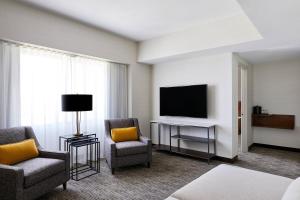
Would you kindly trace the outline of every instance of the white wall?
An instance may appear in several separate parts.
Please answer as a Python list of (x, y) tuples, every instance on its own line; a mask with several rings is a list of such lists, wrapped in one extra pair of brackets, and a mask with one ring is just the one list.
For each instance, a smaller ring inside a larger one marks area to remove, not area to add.
[[(233, 114), (232, 110), (233, 106), (232, 101), (232, 97), (233, 93), (232, 88), (232, 53), (224, 54), (206, 57), (197, 57), (188, 59), (176, 60), (158, 64), (153, 66), (153, 95), (152, 99), (153, 103), (153, 119), (168, 119), (205, 122), (212, 122), (217, 124), (217, 155), (224, 157), (230, 158), (234, 157), (232, 150), (232, 138), (233, 128), (232, 124)], [(191, 84), (208, 84), (208, 118), (206, 119), (187, 118), (179, 117), (159, 117), (159, 87), (170, 86), (190, 85)], [(198, 150), (206, 150), (206, 145), (195, 143), (184, 143), (181, 147)], [(194, 135), (195, 134), (203, 134), (203, 132), (199, 133), (199, 130), (195, 129), (186, 129), (182, 129), (183, 133)], [(162, 134), (162, 142), (168, 145), (168, 132), (164, 132), (167, 134)], [(157, 143), (156, 129), (153, 133), (154, 143)], [(177, 146), (177, 142), (174, 139), (173, 145)]]
[(129, 64), (129, 111), (130, 115), (142, 119), (141, 123), (143, 132), (148, 134), (149, 130), (148, 125), (150, 117), (151, 107), (148, 99), (150, 99), (150, 87), (151, 70), (149, 66), (137, 63), (137, 43), (121, 37), (77, 22), (60, 16), (33, 8), (11, 0), (0, 0), (0, 38), (38, 45), (76, 53), (103, 58), (123, 63)]
[(260, 105), (270, 113), (277, 114), (287, 114), (296, 115), (296, 119), (295, 130), (290, 130), (254, 127), (253, 137), (254, 143), (258, 143), (274, 145), (287, 147), (300, 148), (300, 59), (298, 60), (293, 60), (274, 62), (262, 64), (254, 65), (253, 70), (253, 99), (254, 105)]

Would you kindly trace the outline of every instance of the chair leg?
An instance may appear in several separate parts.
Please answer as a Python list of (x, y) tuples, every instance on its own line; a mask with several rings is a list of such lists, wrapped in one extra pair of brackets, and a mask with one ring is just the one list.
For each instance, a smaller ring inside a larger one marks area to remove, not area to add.
[(67, 188), (67, 183), (63, 183), (63, 190), (66, 190)]

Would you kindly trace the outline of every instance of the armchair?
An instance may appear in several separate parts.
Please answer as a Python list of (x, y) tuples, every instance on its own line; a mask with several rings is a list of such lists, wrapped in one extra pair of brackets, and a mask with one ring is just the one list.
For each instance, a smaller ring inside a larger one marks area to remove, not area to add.
[[(144, 163), (149, 167), (150, 167), (152, 160), (152, 144), (151, 140), (146, 137), (142, 136), (139, 127), (138, 120), (135, 118), (131, 118), (127, 119), (119, 119), (105, 120), (105, 130), (104, 151), (105, 157), (108, 164), (111, 169), (113, 175), (116, 168), (126, 166), (139, 164)], [(111, 138), (111, 129), (116, 128), (124, 128), (127, 127), (136, 127), (139, 137), (139, 141), (131, 141), (121, 142), (115, 143)]]
[(0, 200), (25, 200), (36, 199), (61, 184), (63, 184), (63, 188), (65, 191), (67, 182), (70, 178), (70, 157), (68, 152), (60, 152), (48, 151), (42, 148), (36, 138), (32, 128), (30, 127), (16, 127), (18, 128), (0, 129), (0, 145), (18, 142), (27, 139), (34, 139), (39, 152), (39, 156), (35, 158), (18, 163), (14, 165), (6, 165), (0, 164)]

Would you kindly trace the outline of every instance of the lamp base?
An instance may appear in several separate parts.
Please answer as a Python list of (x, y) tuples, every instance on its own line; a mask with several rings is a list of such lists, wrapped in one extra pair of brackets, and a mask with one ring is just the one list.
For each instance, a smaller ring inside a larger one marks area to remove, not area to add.
[(73, 136), (78, 137), (83, 136), (83, 133), (77, 133), (73, 134)]

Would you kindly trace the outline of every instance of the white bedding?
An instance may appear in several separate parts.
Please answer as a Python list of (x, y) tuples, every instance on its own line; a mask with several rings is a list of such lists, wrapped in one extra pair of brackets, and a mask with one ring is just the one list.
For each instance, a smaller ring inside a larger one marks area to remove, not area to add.
[(216, 167), (180, 189), (171, 195), (167, 200), (280, 200), (288, 186), (293, 181), (292, 179), (261, 172), (223, 164)]

